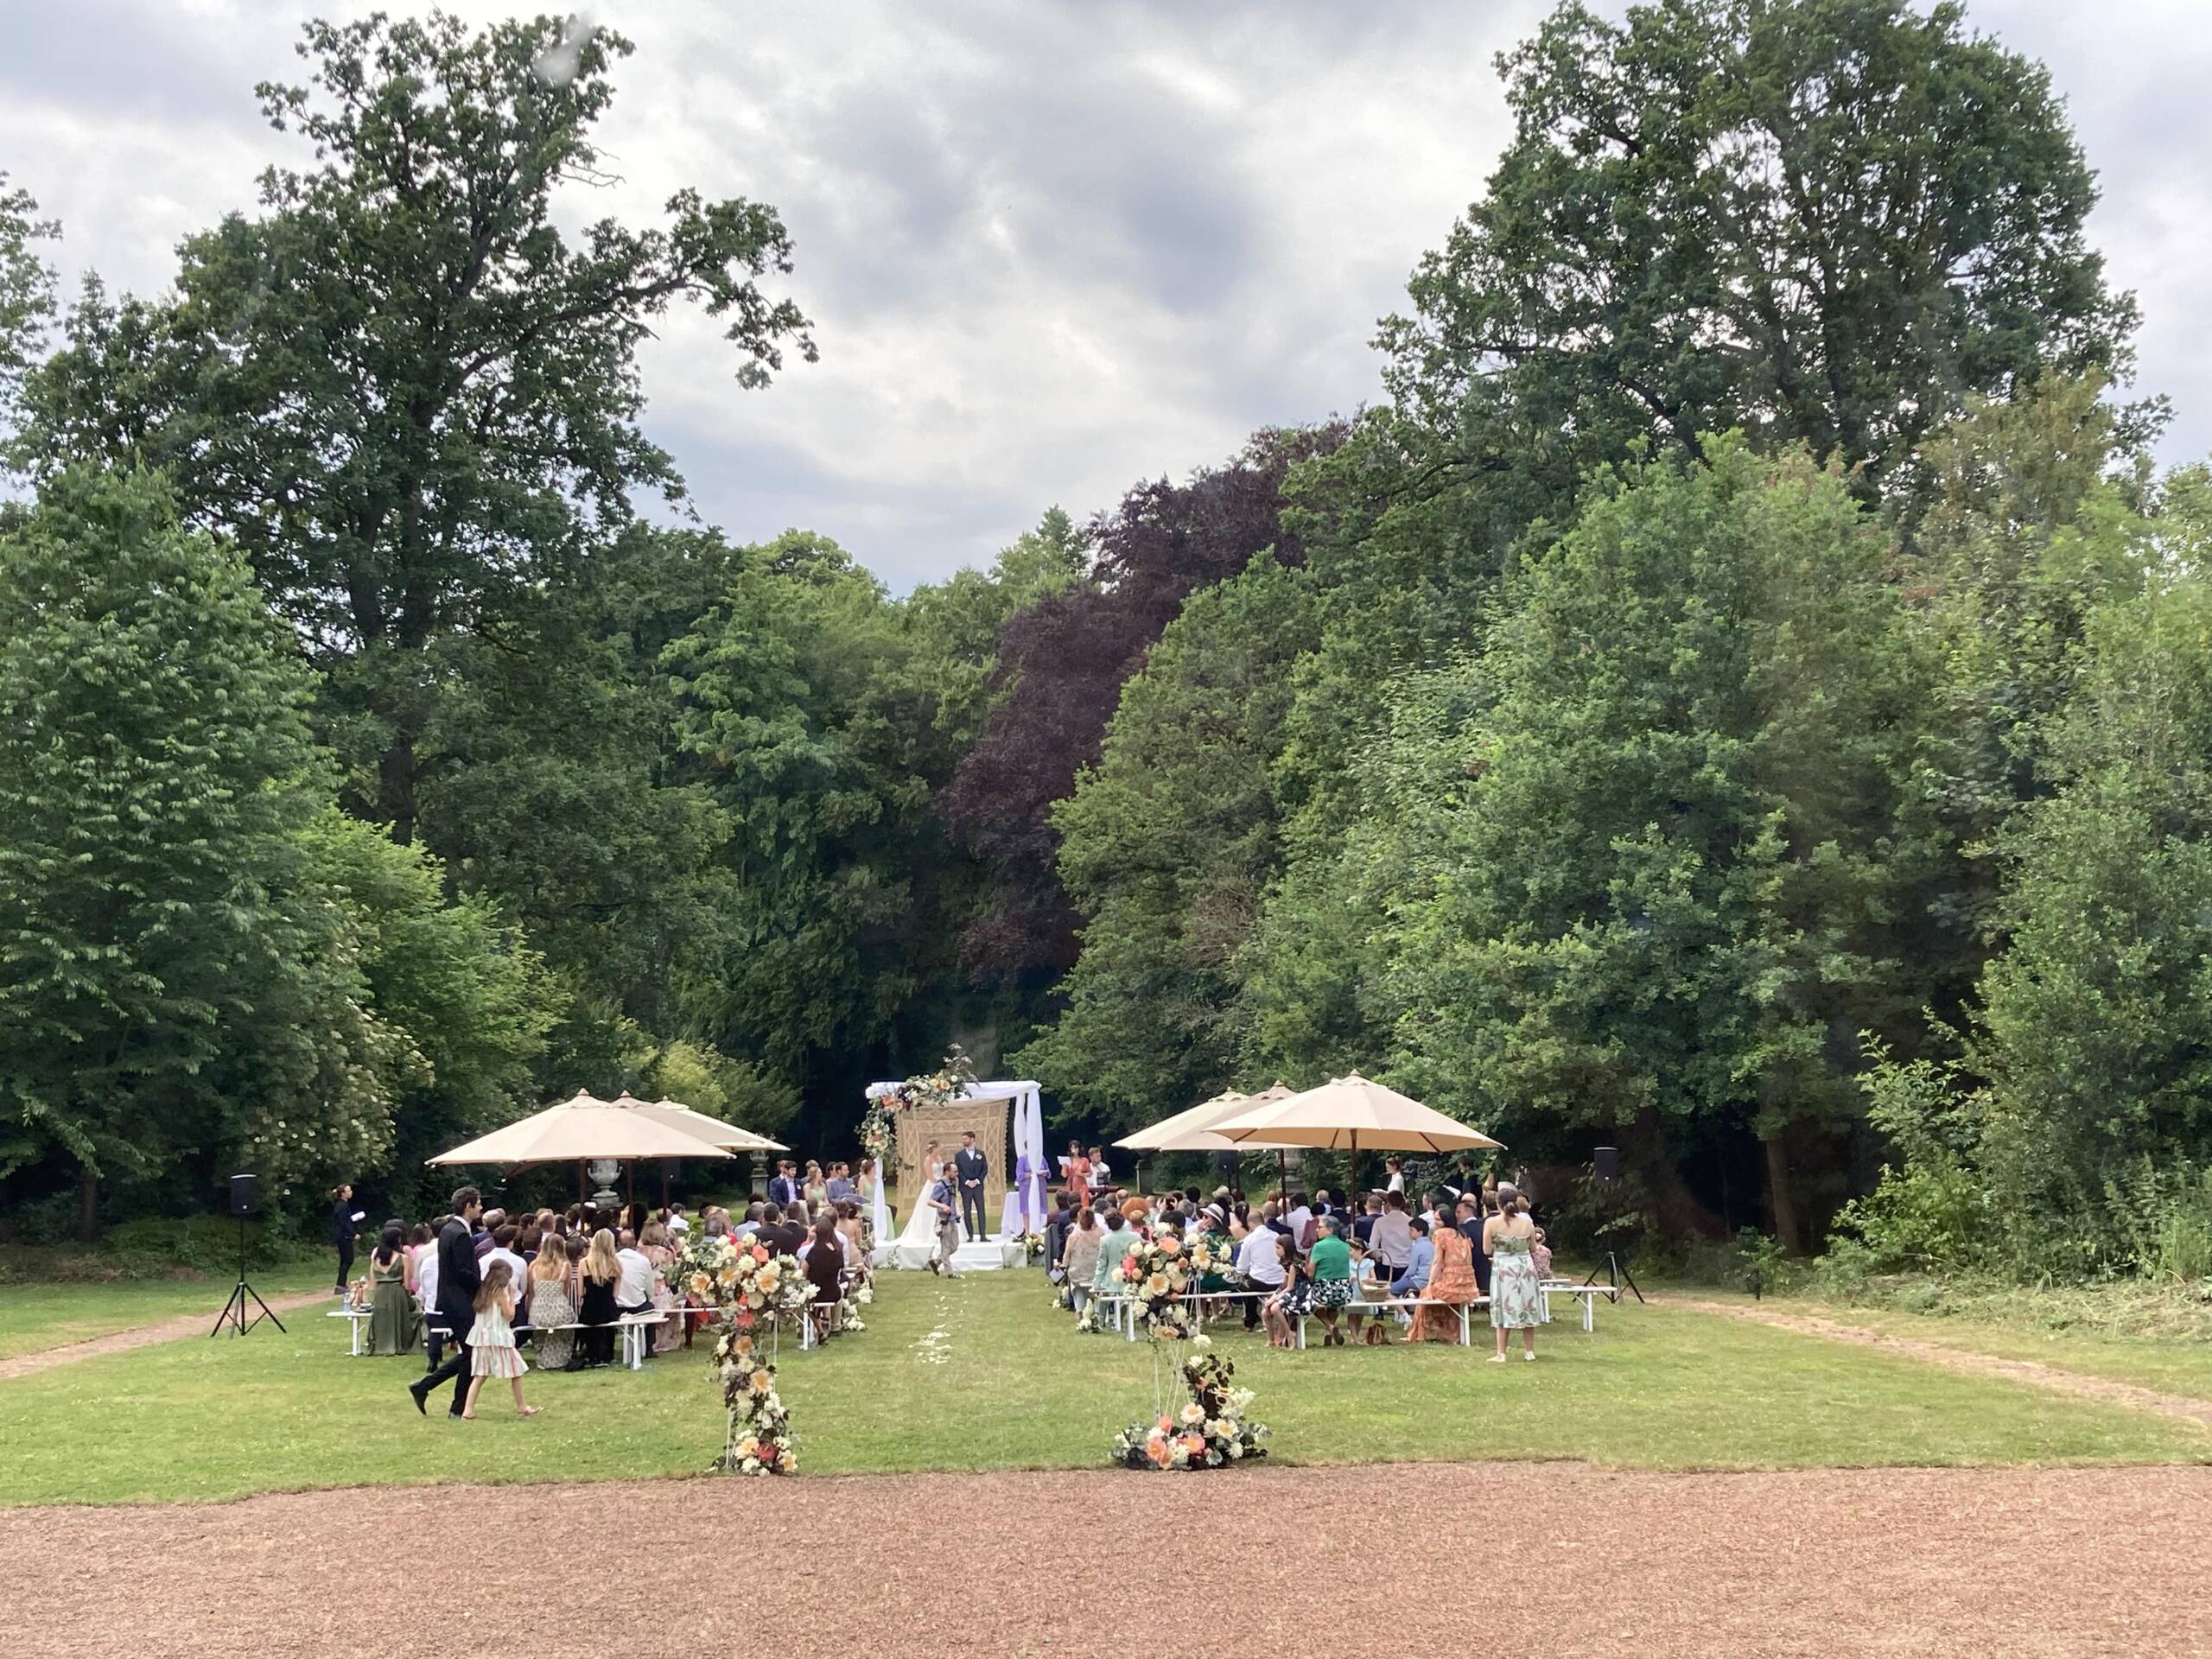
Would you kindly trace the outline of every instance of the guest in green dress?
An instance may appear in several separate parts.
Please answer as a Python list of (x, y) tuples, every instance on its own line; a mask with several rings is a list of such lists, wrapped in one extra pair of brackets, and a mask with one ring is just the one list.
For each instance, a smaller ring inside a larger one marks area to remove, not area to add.
[(422, 1317), (412, 1281), (411, 1262), (404, 1247), (404, 1232), (398, 1222), (388, 1223), (370, 1257), (373, 1288), (368, 1352), (379, 1357), (414, 1354), (421, 1344), (423, 1334)]
[(1333, 1215), (1322, 1218), (1320, 1234), (1308, 1255), (1313, 1281), (1312, 1305), (1325, 1327), (1324, 1345), (1344, 1345), (1344, 1336), (1338, 1328), (1338, 1313), (1351, 1303), (1353, 1291), (1351, 1250), (1343, 1236), (1343, 1224)]

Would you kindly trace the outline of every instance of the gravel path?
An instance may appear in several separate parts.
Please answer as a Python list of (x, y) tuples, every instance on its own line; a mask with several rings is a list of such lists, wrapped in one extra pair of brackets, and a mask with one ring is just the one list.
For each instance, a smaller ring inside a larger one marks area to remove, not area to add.
[[(219, 1308), (211, 1298), (207, 1310), (0, 1360), (0, 1380), (16, 1378), (69, 1363), (149, 1345), (195, 1337), (206, 1338), (213, 1328)], [(334, 1307), (339, 1300), (334, 1293), (327, 1290), (267, 1298), (267, 1302), (280, 1316), (321, 1304)]]
[(1778, 1328), (1883, 1350), (1958, 1370), (2031, 1385), (2183, 1420), (2212, 1430), (2212, 1402), (2177, 1395), (2113, 1379), (2069, 1371), (2035, 1362), (1982, 1354), (1814, 1315), (1786, 1313), (1760, 1306), (1669, 1297), (1667, 1304), (1745, 1319)]
[[(2212, 1533), (2212, 1469), (1809, 1471), (1758, 1474), (1616, 1473), (1576, 1464), (1430, 1465), (1317, 1471), (1260, 1467), (1188, 1477), (1118, 1472), (626, 1483), (566, 1487), (369, 1489), (267, 1497), (224, 1505), (0, 1511), (0, 1624), (11, 1659), (116, 1652), (138, 1658), (629, 1650), (859, 1656), (1243, 1656), (1316, 1651), (1459, 1652), (1492, 1643), (1522, 1659), (1567, 1656), (2212, 1655), (2212, 1611), (2185, 1541)], [(427, 1566), (448, 1545), (454, 1567)]]

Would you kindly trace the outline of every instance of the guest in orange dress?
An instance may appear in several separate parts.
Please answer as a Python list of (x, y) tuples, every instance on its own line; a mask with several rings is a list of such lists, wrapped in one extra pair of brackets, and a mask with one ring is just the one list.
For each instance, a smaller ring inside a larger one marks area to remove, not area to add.
[(1440, 1225), (1431, 1231), (1434, 1256), (1427, 1287), (1408, 1333), (1408, 1339), (1460, 1341), (1462, 1335), (1459, 1309), (1473, 1302), (1478, 1294), (1470, 1240), (1455, 1228)]

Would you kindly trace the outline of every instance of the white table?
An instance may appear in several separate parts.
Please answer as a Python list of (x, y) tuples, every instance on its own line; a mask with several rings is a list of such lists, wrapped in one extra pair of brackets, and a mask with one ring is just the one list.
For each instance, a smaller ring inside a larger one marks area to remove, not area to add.
[(326, 1318), (346, 1319), (349, 1323), (349, 1357), (356, 1357), (363, 1356), (365, 1328), (373, 1313), (373, 1309), (349, 1307), (327, 1312)]

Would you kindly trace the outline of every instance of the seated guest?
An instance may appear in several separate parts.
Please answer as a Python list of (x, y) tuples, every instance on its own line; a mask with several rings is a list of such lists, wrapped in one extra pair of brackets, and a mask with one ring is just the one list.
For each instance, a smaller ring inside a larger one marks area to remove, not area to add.
[(543, 1239), (537, 1256), (531, 1262), (528, 1276), (537, 1367), (542, 1370), (564, 1370), (571, 1368), (576, 1358), (576, 1332), (557, 1327), (577, 1324), (576, 1285), (582, 1254), (582, 1242), (554, 1235)]
[(507, 1217), (504, 1210), (495, 1208), (486, 1211), (477, 1221), (474, 1243), (480, 1273), (486, 1258), (495, 1247), (494, 1233)]
[(1427, 1289), (1435, 1255), (1434, 1248), (1430, 1240), (1430, 1230), (1427, 1222), (1414, 1217), (1408, 1223), (1411, 1231), (1411, 1240), (1404, 1266), (1389, 1282), (1389, 1292), (1391, 1296), (1416, 1295)]
[(1427, 1285), (1408, 1336), (1411, 1340), (1459, 1340), (1461, 1333), (1459, 1309), (1471, 1304), (1478, 1294), (1472, 1262), (1473, 1249), (1467, 1238), (1455, 1227), (1449, 1225), (1429, 1231), (1432, 1256)]
[(1099, 1225), (1096, 1211), (1087, 1203), (1074, 1211), (1072, 1223), (1064, 1230), (1064, 1241), (1060, 1262), (1071, 1308), (1080, 1316), (1091, 1297), (1105, 1232)]
[(1272, 1347), (1288, 1349), (1295, 1345), (1294, 1323), (1310, 1310), (1313, 1281), (1305, 1260), (1297, 1253), (1293, 1239), (1279, 1234), (1274, 1237), (1281, 1287), (1266, 1300), (1264, 1313)]
[(857, 1188), (851, 1176), (849, 1165), (842, 1160), (833, 1164), (826, 1185), (826, 1196), (833, 1205), (855, 1198), (857, 1194)]
[(1379, 1195), (1370, 1193), (1363, 1202), (1360, 1214), (1354, 1218), (1352, 1224), (1352, 1242), (1362, 1246), (1371, 1246), (1374, 1229), (1382, 1210), (1382, 1202)]
[(1048, 1274), (1056, 1282), (1065, 1282), (1063, 1258), (1069, 1225), (1074, 1211), (1074, 1199), (1067, 1191), (1064, 1190), (1054, 1194), (1043, 1223), (1044, 1259)]
[[(1101, 1236), (1092, 1284), (1093, 1295), (1119, 1295), (1123, 1289), (1115, 1274), (1134, 1242), (1134, 1230), (1125, 1210), (1109, 1209), (1103, 1217), (1105, 1226)], [(1137, 1205), (1139, 1214), (1143, 1213), (1141, 1201), (1131, 1201)]]
[(410, 1354), (421, 1340), (422, 1319), (409, 1286), (411, 1271), (400, 1222), (388, 1222), (369, 1258), (369, 1274), (373, 1288), (368, 1350), (372, 1356), (390, 1357)]
[(1456, 1225), (1459, 1231), (1468, 1238), (1471, 1251), (1471, 1262), (1478, 1294), (1486, 1296), (1490, 1292), (1491, 1258), (1483, 1247), (1484, 1217), (1478, 1193), (1471, 1190), (1460, 1196), (1456, 1207)]
[(655, 1270), (652, 1259), (639, 1248), (636, 1236), (626, 1230), (618, 1236), (617, 1261), (622, 1265), (616, 1298), (619, 1314), (626, 1316), (651, 1314)]
[(496, 1261), (506, 1262), (510, 1269), (510, 1292), (518, 1300), (512, 1323), (516, 1325), (526, 1325), (527, 1316), (523, 1300), (527, 1287), (525, 1258), (514, 1248), (519, 1237), (519, 1228), (513, 1222), (503, 1221), (492, 1235), (492, 1248), (480, 1258), (480, 1272), (488, 1271), (490, 1264)]
[[(1262, 1219), (1249, 1228), (1238, 1253), (1236, 1267), (1248, 1288), (1269, 1293), (1281, 1289), (1285, 1279), (1277, 1247), (1285, 1236), (1274, 1228), (1274, 1205), (1269, 1201), (1262, 1210)], [(1244, 1328), (1249, 1331), (1259, 1325), (1266, 1296), (1244, 1298)]]
[(1313, 1281), (1312, 1305), (1325, 1327), (1324, 1345), (1343, 1345), (1345, 1337), (1337, 1327), (1339, 1312), (1351, 1302), (1353, 1292), (1351, 1251), (1344, 1237), (1342, 1219), (1332, 1214), (1319, 1219), (1319, 1234), (1309, 1255)]
[(1370, 1243), (1380, 1274), (1393, 1278), (1406, 1265), (1413, 1236), (1403, 1193), (1389, 1192), (1382, 1199), (1382, 1210), (1375, 1224)]
[(728, 1236), (730, 1230), (727, 1223), (720, 1216), (706, 1217), (704, 1223), (704, 1235), (708, 1239)]
[(857, 1199), (848, 1199), (837, 1208), (836, 1227), (845, 1243), (848, 1266), (859, 1271), (865, 1278), (870, 1276), (866, 1224)]
[(684, 1211), (684, 1207), (681, 1203), (671, 1204), (669, 1218), (665, 1225), (671, 1243), (680, 1247), (682, 1238), (690, 1231), (691, 1224)]
[(842, 1300), (844, 1260), (842, 1245), (833, 1220), (826, 1213), (817, 1223), (807, 1243), (807, 1253), (804, 1266), (804, 1275), (815, 1290), (814, 1303), (818, 1330), (830, 1329), (829, 1319)]
[(625, 1266), (618, 1257), (614, 1233), (602, 1227), (592, 1234), (582, 1264), (580, 1321), (590, 1329), (584, 1331), (582, 1346), (587, 1367), (604, 1366), (613, 1362), (616, 1321), (620, 1315), (617, 1299)]

